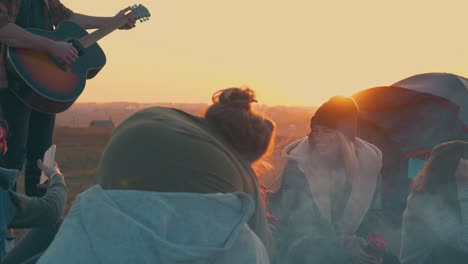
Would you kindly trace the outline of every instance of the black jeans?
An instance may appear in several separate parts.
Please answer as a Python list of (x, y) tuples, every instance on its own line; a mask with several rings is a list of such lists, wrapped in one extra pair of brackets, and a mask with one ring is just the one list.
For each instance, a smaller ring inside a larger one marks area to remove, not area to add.
[(7, 138), (8, 151), (3, 158), (2, 165), (7, 168), (21, 170), (26, 160), (25, 171), (25, 193), (29, 196), (42, 196), (46, 191), (35, 187), (39, 182), (41, 172), (36, 163), (37, 159), (42, 159), (44, 152), (51, 146), (55, 122), (55, 114), (48, 114), (39, 112), (32, 109), (26, 105), (15, 95), (8, 89), (0, 91), (0, 106), (2, 107), (4, 118), (8, 124), (9, 130)]

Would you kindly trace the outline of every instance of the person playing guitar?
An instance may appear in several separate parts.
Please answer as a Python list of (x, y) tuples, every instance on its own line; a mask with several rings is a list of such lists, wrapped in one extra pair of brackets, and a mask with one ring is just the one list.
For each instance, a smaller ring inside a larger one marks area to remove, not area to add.
[[(74, 12), (66, 7), (58, 0), (0, 0), (0, 40), (3, 44), (0, 60), (0, 104), (5, 120), (8, 125), (8, 151), (1, 160), (0, 165), (12, 169), (21, 169), (25, 160), (25, 193), (29, 196), (42, 196), (45, 190), (37, 188), (41, 171), (36, 165), (37, 159), (42, 159), (42, 155), (52, 143), (52, 139), (55, 122), (55, 113), (44, 113), (33, 109), (21, 101), (11, 90), (12, 86), (22, 86), (27, 85), (6, 63), (5, 46), (29, 49), (49, 54), (65, 65), (70, 65), (79, 57), (78, 52), (71, 42), (57, 41), (28, 32), (25, 28), (34, 28), (46, 30), (52, 30), (61, 22), (65, 20), (71, 21), (86, 29), (100, 28), (117, 19), (122, 19), (130, 8), (123, 9), (113, 17), (104, 17), (88, 16)], [(131, 29), (135, 27), (135, 18), (128, 17), (128, 22), (119, 29)]]

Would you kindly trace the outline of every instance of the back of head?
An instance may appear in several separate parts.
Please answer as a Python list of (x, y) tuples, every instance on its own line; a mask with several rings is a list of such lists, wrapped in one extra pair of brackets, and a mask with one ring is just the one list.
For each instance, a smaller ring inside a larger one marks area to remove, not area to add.
[(456, 172), (460, 159), (464, 158), (468, 158), (468, 142), (462, 141), (452, 141), (444, 143), (438, 145), (433, 149), (429, 158), (420, 174), (415, 179), (412, 185), (412, 190), (418, 192), (438, 192), (447, 188), (454, 187), (456, 183)]
[(127, 189), (166, 192), (188, 192), (205, 193), (232, 192), (241, 190), (240, 180), (246, 174), (246, 170), (229, 148), (209, 131), (204, 128), (204, 120), (175, 109), (160, 107), (155, 107), (138, 111), (119, 125), (114, 132), (101, 158), (97, 173), (97, 181), (104, 189)]
[(269, 239), (266, 219), (260, 197), (255, 174), (247, 163), (239, 157), (218, 133), (213, 133), (213, 129), (204, 119), (190, 115), (180, 110), (162, 107), (154, 107), (138, 111), (121, 123), (112, 136), (102, 156), (97, 172), (97, 181), (104, 189), (137, 190), (157, 192), (225, 193), (242, 192), (249, 194), (256, 202), (256, 212), (250, 220), (249, 225), (266, 245)]
[(254, 112), (251, 107), (252, 103), (257, 102), (254, 91), (248, 88), (244, 89), (236, 88), (230, 88), (221, 90), (214, 94), (212, 98), (213, 104), (207, 110), (205, 114), (205, 118), (238, 153), (252, 163), (258, 160), (271, 149), (272, 145), (275, 127), (274, 123), (270, 120)]

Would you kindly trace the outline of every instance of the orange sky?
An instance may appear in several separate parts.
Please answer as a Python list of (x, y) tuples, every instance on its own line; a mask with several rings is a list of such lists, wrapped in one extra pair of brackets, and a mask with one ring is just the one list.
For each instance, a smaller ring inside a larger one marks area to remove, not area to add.
[(225, 87), (247, 85), (256, 90), (260, 102), (273, 105), (318, 105), (334, 94), (350, 95), (359, 90), (370, 87), (390, 84), (412, 75), (425, 72), (448, 72), (468, 76), (468, 35), (466, 31), (466, 13), (468, 9), (468, 1), (401, 0), (385, 1), (365, 0), (343, 1), (287, 0), (144, 0), (137, 2), (122, 0), (61, 0), (76, 12), (92, 15), (113, 15), (123, 7), (137, 3), (145, 5), (152, 12), (152, 19), (140, 24), (132, 31), (118, 31), (101, 40), (100, 44), (107, 54), (107, 65), (95, 79), (90, 80), (78, 102), (100, 101), (177, 102), (209, 102), (212, 92)]

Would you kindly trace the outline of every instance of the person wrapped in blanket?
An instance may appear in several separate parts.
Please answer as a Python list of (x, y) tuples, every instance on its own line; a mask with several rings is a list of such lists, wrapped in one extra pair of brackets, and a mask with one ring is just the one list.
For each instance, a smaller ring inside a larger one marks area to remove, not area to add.
[(279, 223), (274, 233), (277, 249), (274, 263), (315, 263), (319, 264), (372, 263), (398, 263), (398, 258), (386, 253), (385, 228), (382, 217), (380, 182), (380, 172), (382, 164), (382, 153), (377, 147), (357, 137), (357, 121), (358, 107), (351, 97), (335, 96), (319, 107), (310, 122), (310, 132), (307, 136), (292, 143), (284, 149), (283, 156), (288, 160), (282, 176), (282, 184), (279, 190), (269, 197), (269, 205), (273, 214), (279, 218)]
[(251, 110), (251, 104), (256, 101), (253, 91), (249, 89), (231, 88), (215, 93), (213, 103), (207, 110), (203, 119), (174, 108), (154, 107), (138, 111), (121, 123), (115, 130), (102, 156), (96, 175), (96, 184), (78, 196), (50, 246), (39, 259), (38, 263), (76, 263), (249, 263), (269, 264), (268, 247), (271, 239), (257, 176), (250, 165), (260, 160), (271, 146), (274, 129), (274, 123)]

